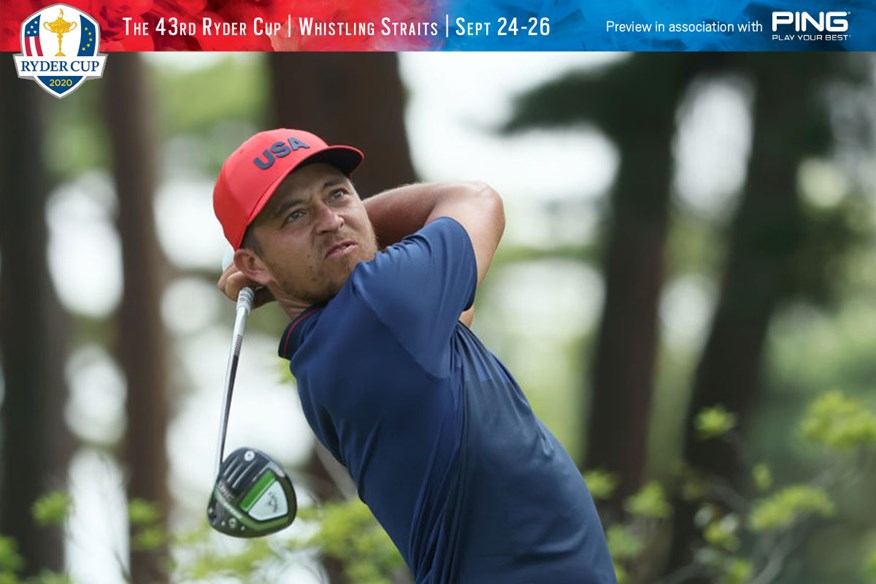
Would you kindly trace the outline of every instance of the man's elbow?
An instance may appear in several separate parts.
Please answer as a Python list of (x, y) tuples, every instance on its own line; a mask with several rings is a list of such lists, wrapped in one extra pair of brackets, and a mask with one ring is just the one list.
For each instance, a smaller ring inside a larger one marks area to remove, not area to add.
[(501, 196), (495, 189), (485, 182), (479, 181), (472, 181), (468, 183), (470, 191), (469, 195), (482, 213), (487, 217), (491, 218), (500, 233), (504, 231), (505, 223), (504, 203)]

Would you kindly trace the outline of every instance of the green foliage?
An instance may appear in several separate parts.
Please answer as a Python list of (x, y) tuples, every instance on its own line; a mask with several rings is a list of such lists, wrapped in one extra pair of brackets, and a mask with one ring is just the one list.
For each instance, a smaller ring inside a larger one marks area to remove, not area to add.
[(159, 507), (154, 503), (141, 499), (132, 499), (128, 505), (128, 516), (129, 522), (133, 525), (148, 525), (153, 524), (158, 521), (161, 515)]
[[(174, 131), (181, 134), (202, 134), (216, 127), (217, 123), (248, 123), (255, 126), (264, 124), (265, 112), (269, 110), (267, 102), (269, 81), (264, 58), (255, 54), (244, 57), (230, 56), (203, 69), (191, 70), (182, 70), (173, 66), (159, 65), (151, 69), (162, 98), (159, 102), (161, 124), (167, 132)], [(166, 54), (152, 57), (153, 62), (172, 58)], [(192, 100), (191, 95), (209, 95), (210, 99)], [(252, 61), (245, 66), (240, 66), (241, 57)]]
[[(276, 581), (276, 569), (284, 566), (295, 553), (319, 554), (340, 560), (350, 581), (360, 584), (392, 584), (399, 572), (405, 569), (404, 563), (393, 543), (365, 505), (358, 500), (327, 504), (318, 509), (306, 508), (299, 511), (298, 524), (312, 524), (316, 531), (307, 538), (285, 538), (275, 536), (242, 541), (215, 534), (205, 524), (191, 531), (171, 536), (162, 523), (163, 511), (158, 504), (139, 499), (128, 502), (129, 522), (133, 529), (131, 548), (137, 551), (150, 551), (169, 545), (180, 552), (172, 571), (173, 581), (186, 582), (204, 582), (226, 579), (256, 584)], [(24, 581), (17, 574), (25, 567), (15, 539), (0, 536), (0, 584), (73, 584), (67, 575), (48, 572)], [(63, 523), (71, 507), (70, 497), (62, 492), (54, 492), (42, 498), (34, 508), (34, 514), (45, 524)]]
[[(871, 252), (857, 260), (853, 274), (862, 281), (856, 284), (852, 300), (843, 304), (836, 312), (816, 311), (801, 305), (787, 310), (776, 320), (773, 330), (774, 368), (783, 385), (794, 388), (798, 396), (811, 396), (824, 395), (826, 389), (841, 388), (847, 395), (871, 395), (876, 374), (876, 361), (872, 358), (876, 350), (876, 330), (866, 325), (876, 319), (876, 304), (872, 300), (876, 284), (876, 267)], [(786, 408), (790, 396), (785, 394), (773, 397)]]
[(697, 475), (691, 474), (691, 476), (686, 477), (682, 484), (682, 497), (687, 501), (697, 501), (705, 499), (708, 495), (709, 491), (709, 482), (702, 477)]
[[(72, 584), (72, 580), (67, 575), (45, 571), (34, 577), (22, 579), (19, 574), (25, 568), (25, 563), (19, 551), (17, 542), (11, 537), (0, 536), (0, 584)], [(39, 498), (32, 506), (31, 513), (36, 523), (42, 527), (59, 526), (64, 525), (72, 508), (72, 501), (69, 495), (62, 491), (53, 491)]]
[(735, 552), (739, 549), (740, 543), (737, 533), (740, 522), (738, 518), (735, 514), (729, 514), (717, 521), (710, 522), (706, 527), (703, 534), (707, 544), (713, 547), (729, 552)]
[(750, 561), (742, 558), (729, 558), (724, 562), (723, 576), (720, 584), (745, 584), (751, 580), (753, 573), (753, 567)]
[(698, 437), (702, 440), (705, 440), (719, 437), (725, 434), (734, 428), (736, 424), (736, 416), (728, 411), (722, 406), (719, 405), (714, 407), (703, 409), (697, 415), (695, 421), (695, 425)]
[(223, 545), (217, 545), (216, 536), (205, 524), (198, 529), (180, 535), (174, 539), (174, 544), (185, 550), (187, 558), (184, 563), (176, 567), (174, 581), (185, 582), (196, 582), (213, 581), (223, 578), (246, 582), (255, 582), (264, 568), (276, 559), (278, 552), (270, 544), (272, 538), (257, 538), (237, 542), (233, 549)]
[(612, 557), (616, 561), (620, 561), (634, 558), (640, 554), (644, 549), (645, 543), (642, 537), (634, 532), (630, 526), (626, 525), (617, 524), (609, 527), (606, 531), (606, 539), (608, 547)]
[(757, 463), (752, 470), (752, 477), (756, 487), (761, 491), (767, 490), (771, 487), (773, 482), (772, 473), (769, 467), (763, 463)]
[(599, 469), (593, 469), (582, 474), (593, 499), (598, 501), (610, 498), (617, 486), (618, 482), (616, 475)]
[(865, 560), (863, 569), (863, 573), (868, 582), (876, 583), (876, 545), (874, 545)]
[(164, 545), (167, 541), (167, 535), (163, 528), (156, 526), (151, 526), (137, 531), (131, 544), (132, 549), (136, 551), (149, 551), (158, 549)]
[(393, 574), (404, 566), (403, 560), (389, 537), (376, 520), (367, 506), (357, 499), (324, 505), (319, 511), (320, 529), (307, 543), (318, 547), (324, 555), (343, 560), (345, 564), (345, 572), (350, 580), (359, 584), (391, 584)]
[(629, 580), (629, 575), (625, 568), (616, 562), (614, 564), (614, 569), (616, 577), (618, 584), (628, 584)]
[(50, 572), (44, 572), (35, 577), (27, 580), (26, 584), (73, 584), (73, 580), (67, 575)]
[(72, 508), (72, 501), (68, 494), (61, 491), (53, 491), (38, 499), (33, 505), (32, 510), (32, 515), (39, 526), (47, 526), (54, 525), (59, 526), (64, 524)]
[(795, 485), (786, 488), (763, 500), (756, 502), (749, 518), (750, 528), (756, 532), (762, 532), (789, 528), (795, 523), (805, 518), (814, 516), (829, 517), (835, 513), (835, 505), (829, 496), (823, 489), (807, 485)]
[(718, 584), (749, 584), (752, 580), (755, 568), (751, 561), (745, 558), (735, 556), (721, 549), (707, 546), (699, 551), (697, 561), (701, 573), (710, 575), (708, 581)]
[(63, 100), (46, 111), (48, 128), (62, 128), (62, 132), (52, 132), (45, 141), (46, 163), (52, 175), (68, 180), (75, 180), (87, 171), (97, 168), (107, 168), (112, 160), (104, 127), (99, 114), (103, 109), (100, 103), (101, 97), (101, 89), (93, 84), (86, 84), (77, 91), (77, 98), (73, 100)]
[(18, 575), (24, 567), (24, 561), (19, 553), (17, 543), (13, 538), (0, 536), (0, 584), (72, 584), (70, 578), (66, 575), (45, 571), (34, 577), (23, 580)]
[(18, 573), (24, 566), (24, 562), (18, 551), (18, 544), (13, 538), (0, 536), (0, 573)]
[[(681, 468), (679, 486), (685, 500), (700, 502), (694, 525), (702, 531), (702, 544), (695, 550), (694, 563), (665, 578), (669, 581), (683, 581), (688, 573), (698, 573), (719, 584), (743, 584), (755, 581), (776, 581), (772, 571), (782, 567), (796, 548), (801, 536), (818, 525), (813, 519), (833, 517), (836, 513), (836, 506), (828, 493), (827, 486), (849, 482), (861, 467), (855, 466), (839, 480), (834, 472), (837, 459), (823, 461), (831, 466), (808, 482), (775, 489), (772, 469), (764, 462), (755, 463), (750, 470), (754, 486), (762, 496), (754, 500), (746, 493), (737, 492), (729, 485), (686, 466)], [(630, 517), (623, 523), (609, 524), (605, 530), (618, 575), (631, 582), (650, 581), (653, 575), (642, 569), (662, 532), (659, 520), (668, 517), (672, 510), (659, 484), (653, 481), (624, 503)], [(860, 403), (834, 391), (814, 400), (801, 425), (803, 435), (816, 442), (844, 451), (855, 451), (857, 463), (866, 462), (864, 455), (873, 453), (869, 427), (875, 416)], [(735, 427), (735, 417), (720, 407), (702, 411), (697, 418), (697, 429), (703, 438), (720, 437)], [(860, 571), (876, 584), (876, 547), (862, 561)]]
[(666, 497), (665, 491), (661, 485), (655, 481), (652, 481), (647, 484), (637, 493), (628, 499), (625, 504), (626, 510), (634, 516), (638, 516), (657, 519), (664, 519), (669, 517), (672, 512), (672, 508)]
[(168, 536), (165, 526), (161, 523), (162, 513), (158, 504), (141, 499), (134, 499), (128, 502), (128, 518), (132, 531), (132, 537), (131, 546), (133, 551), (151, 551), (161, 549), (168, 541)]
[(841, 451), (847, 451), (862, 447), (876, 447), (876, 415), (863, 407), (859, 401), (845, 396), (840, 392), (832, 391), (815, 400), (810, 406), (800, 426), (801, 432), (807, 439)]
[[(255, 584), (276, 581), (276, 570), (290, 564), (295, 557), (319, 555), (340, 560), (349, 580), (358, 584), (393, 584), (405, 567), (399, 552), (366, 506), (358, 500), (326, 504), (319, 508), (301, 508), (297, 522), (308, 536), (271, 537), (237, 542), (211, 532), (205, 524), (193, 532), (171, 536), (162, 525), (163, 509), (151, 502), (133, 499), (128, 506), (129, 520), (133, 529), (132, 550), (152, 550), (168, 545), (179, 553), (174, 553), (173, 582), (205, 582), (227, 579)], [(764, 566), (781, 553), (778, 543), (812, 525), (807, 519), (832, 517), (836, 508), (826, 489), (814, 486), (816, 482), (792, 485), (770, 493), (774, 480), (771, 468), (761, 461), (750, 469), (753, 483), (765, 496), (752, 502), (737, 494), (745, 502), (733, 513), (722, 502), (713, 498), (723, 487), (687, 468), (683, 474), (682, 490), (694, 492), (703, 505), (695, 520), (704, 540), (693, 567), (720, 584), (745, 584), (763, 576)], [(647, 559), (657, 549), (652, 545), (665, 530), (665, 520), (673, 514), (663, 486), (653, 480), (623, 503), (628, 515), (626, 522), (607, 525), (606, 536), (619, 584), (648, 581)], [(811, 440), (844, 451), (852, 449), (865, 450), (872, 445), (869, 427), (875, 416), (858, 402), (834, 391), (814, 401), (801, 425), (802, 434)], [(67, 575), (48, 573), (24, 581), (18, 576), (24, 564), (12, 539), (0, 537), (0, 584), (71, 584)], [(34, 505), (34, 517), (45, 525), (62, 524), (72, 509), (69, 495), (54, 491)], [(719, 407), (702, 412), (697, 421), (701, 436), (712, 438), (721, 436), (735, 427), (735, 417)], [(603, 500), (612, 496), (618, 484), (614, 474), (594, 469), (584, 474), (594, 499)], [(876, 547), (862, 561), (859, 573), (876, 584)]]
[[(823, 306), (834, 305), (848, 279), (847, 273), (853, 269), (852, 260), (855, 250), (869, 248), (869, 232), (873, 231), (870, 224), (868, 204), (858, 197), (846, 196), (826, 204), (817, 202), (819, 198), (818, 189), (813, 183), (820, 182), (811, 180), (801, 180), (801, 186), (807, 195), (801, 198), (801, 208), (804, 218), (802, 225), (801, 238), (788, 261), (789, 292), (800, 300)], [(833, 172), (838, 174), (843, 172), (826, 160), (811, 159), (801, 164), (801, 177)], [(833, 183), (826, 189), (835, 192), (843, 188), (841, 184)]]

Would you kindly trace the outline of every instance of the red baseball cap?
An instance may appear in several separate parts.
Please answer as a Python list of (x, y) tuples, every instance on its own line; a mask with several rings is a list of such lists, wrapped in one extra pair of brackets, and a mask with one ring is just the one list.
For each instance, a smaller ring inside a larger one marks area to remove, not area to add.
[(277, 188), (287, 175), (306, 162), (325, 162), (334, 166), (349, 176), (359, 165), (365, 157), (361, 151), (349, 146), (331, 146), (314, 134), (300, 130), (281, 128), (258, 133), (247, 140), (233, 153), (224, 162), (213, 191), (214, 211), (230, 244), (236, 249), (240, 248), (246, 229), (266, 205)]

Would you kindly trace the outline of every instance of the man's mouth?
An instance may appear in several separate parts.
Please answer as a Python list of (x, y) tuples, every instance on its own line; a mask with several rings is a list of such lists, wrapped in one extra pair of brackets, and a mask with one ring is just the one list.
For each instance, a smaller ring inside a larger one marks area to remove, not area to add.
[(325, 259), (333, 259), (345, 256), (353, 251), (358, 245), (354, 242), (350, 240), (345, 240), (329, 248), (325, 256)]

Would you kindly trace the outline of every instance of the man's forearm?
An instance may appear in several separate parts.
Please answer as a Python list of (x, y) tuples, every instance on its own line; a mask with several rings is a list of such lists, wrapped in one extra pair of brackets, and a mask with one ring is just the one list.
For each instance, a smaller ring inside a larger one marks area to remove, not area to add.
[(387, 191), (365, 201), (366, 208), (381, 246), (387, 246), (418, 230), (436, 218), (444, 216), (453, 218), (461, 224), (470, 237), (477, 265), (478, 284), (482, 281), (489, 267), (504, 230), (504, 208), (500, 196), (486, 184), (477, 182), (438, 184), (414, 184)]
[(456, 197), (469, 196), (486, 186), (478, 183), (417, 183), (391, 189), (369, 198), (364, 201), (365, 206), (381, 247), (388, 246), (417, 231), (435, 217), (434, 213), (441, 203)]

